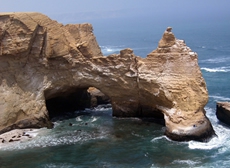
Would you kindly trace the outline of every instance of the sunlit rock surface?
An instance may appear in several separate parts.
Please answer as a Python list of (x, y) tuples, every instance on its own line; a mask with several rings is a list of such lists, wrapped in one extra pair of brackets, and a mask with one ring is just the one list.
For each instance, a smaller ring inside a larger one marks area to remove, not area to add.
[(170, 27), (165, 31), (157, 49), (148, 54), (147, 58), (141, 58), (134, 55), (132, 49), (124, 49), (118, 54), (114, 54), (107, 57), (103, 56), (94, 36), (91, 24), (62, 25), (42, 14), (38, 13), (1, 13), (0, 18), (0, 133), (19, 128), (30, 128), (51, 127), (50, 116), (48, 108), (52, 109), (52, 115), (55, 115), (55, 110), (64, 111), (60, 109), (76, 110), (87, 104), (87, 88), (94, 87), (98, 89), (109, 98), (113, 109), (113, 116), (120, 117), (164, 117), (166, 126), (166, 135), (174, 140), (192, 140), (204, 141), (213, 136), (215, 134), (209, 120), (205, 117), (204, 107), (208, 100), (208, 96), (206, 85), (197, 62), (197, 54), (187, 47), (183, 40), (176, 39), (172, 32)]

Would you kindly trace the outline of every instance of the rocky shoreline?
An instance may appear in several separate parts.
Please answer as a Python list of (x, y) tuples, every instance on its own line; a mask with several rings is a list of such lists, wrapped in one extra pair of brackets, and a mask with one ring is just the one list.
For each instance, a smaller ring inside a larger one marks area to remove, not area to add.
[(0, 147), (1, 149), (1, 145), (5, 145), (11, 143), (9, 144), (16, 142), (20, 142), (27, 141), (35, 137), (36, 135), (35, 131), (38, 129), (34, 129), (30, 128), (32, 129), (18, 129), (12, 130), (3, 134), (0, 135)]

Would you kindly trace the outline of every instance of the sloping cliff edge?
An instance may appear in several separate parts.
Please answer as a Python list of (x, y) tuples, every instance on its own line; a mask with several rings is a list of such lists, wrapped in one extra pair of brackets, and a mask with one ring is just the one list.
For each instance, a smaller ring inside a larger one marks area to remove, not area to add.
[(171, 139), (180, 141), (189, 140), (205, 141), (212, 137), (215, 133), (209, 120), (205, 115), (204, 107), (208, 100), (208, 96), (206, 85), (197, 62), (197, 54), (187, 47), (183, 40), (177, 40), (169, 28), (165, 31), (157, 49), (153, 51), (145, 58), (141, 58), (135, 55), (131, 49), (124, 49), (118, 54), (114, 54), (107, 57), (103, 56), (94, 36), (92, 26), (88, 24), (62, 25), (42, 14), (38, 13), (0, 13), (0, 20), (0, 134), (13, 129), (22, 128), (30, 128), (51, 127), (49, 112), (47, 105), (49, 101), (54, 106), (58, 106), (60, 98), (67, 100), (74, 106), (80, 103), (80, 95), (90, 87), (95, 87), (110, 98), (113, 110), (113, 116), (120, 117), (149, 117), (158, 116), (161, 112), (164, 116), (166, 127), (165, 134)]

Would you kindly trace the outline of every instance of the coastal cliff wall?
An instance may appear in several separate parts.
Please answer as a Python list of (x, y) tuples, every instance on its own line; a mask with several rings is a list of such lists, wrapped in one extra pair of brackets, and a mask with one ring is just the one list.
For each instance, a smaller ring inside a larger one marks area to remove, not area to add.
[[(67, 100), (73, 98), (80, 101), (79, 96), (90, 87), (94, 87), (98, 89), (110, 98), (113, 110), (113, 116), (120, 117), (152, 117), (157, 116), (160, 111), (164, 116), (166, 127), (166, 135), (174, 140), (192, 140), (204, 141), (213, 136), (214, 132), (212, 127), (209, 121), (205, 115), (204, 108), (208, 100), (208, 96), (206, 85), (197, 62), (197, 54), (187, 47), (183, 40), (177, 40), (169, 28), (165, 31), (157, 49), (151, 52), (145, 59), (134, 55), (132, 49), (124, 49), (118, 54), (114, 54), (107, 57), (103, 56), (94, 36), (91, 24), (62, 25), (42, 14), (38, 13), (1, 13), (0, 18), (0, 127), (0, 134), (16, 128), (41, 127), (51, 127), (49, 116), (46, 103), (50, 100), (56, 100), (57, 97), (63, 97)], [(71, 104), (79, 104), (79, 102), (74, 102)]]

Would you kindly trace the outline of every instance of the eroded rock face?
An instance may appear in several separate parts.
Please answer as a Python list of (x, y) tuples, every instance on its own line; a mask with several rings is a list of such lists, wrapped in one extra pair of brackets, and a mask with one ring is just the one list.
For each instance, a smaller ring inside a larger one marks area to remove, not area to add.
[(162, 113), (164, 114), (166, 129), (166, 135), (175, 140), (190, 140), (192, 139), (202, 141), (214, 136), (213, 128), (204, 113), (204, 107), (208, 100), (208, 95), (205, 82), (203, 78), (197, 62), (197, 54), (191, 51), (182, 40), (177, 40), (169, 28), (167, 29), (159, 43), (158, 48), (152, 52), (145, 58), (141, 58), (135, 55), (131, 49), (124, 49), (118, 54), (111, 55), (106, 57), (102, 55), (100, 49), (92, 32), (92, 27), (90, 24), (76, 25), (68, 25), (64, 26), (39, 13), (6, 13), (0, 15), (0, 117), (0, 133), (17, 128), (50, 126), (49, 115), (46, 105), (47, 101), (63, 95), (68, 97), (73, 93), (79, 93), (78, 91), (86, 90), (90, 87), (95, 87), (110, 98), (113, 110), (113, 115), (119, 117), (155, 117)]
[(217, 102), (216, 109), (216, 115), (219, 120), (229, 125), (230, 125), (230, 102)]
[(89, 97), (90, 101), (89, 106), (90, 108), (97, 107), (99, 105), (103, 105), (103, 104), (105, 105), (111, 103), (109, 97), (104, 94), (99, 90), (98, 89), (93, 87), (89, 87), (87, 90), (88, 94), (89, 92)]

